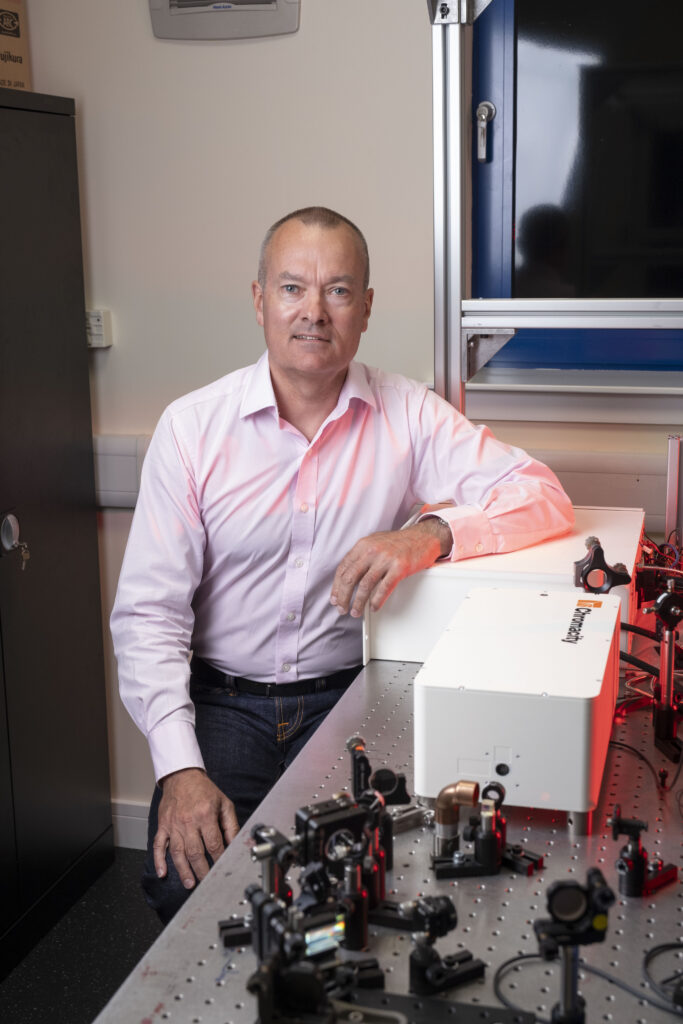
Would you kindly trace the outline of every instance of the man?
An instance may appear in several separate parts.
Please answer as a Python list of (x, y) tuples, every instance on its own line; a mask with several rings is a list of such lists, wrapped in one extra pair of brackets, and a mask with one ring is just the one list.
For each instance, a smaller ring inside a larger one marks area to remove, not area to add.
[[(400, 580), (443, 557), (458, 558), (521, 547), (567, 531), (573, 520), (570, 503), (553, 474), (521, 451), (502, 445), (421, 385), (353, 362), (372, 310), (367, 247), (360, 231), (347, 219), (324, 208), (308, 208), (284, 217), (265, 236), (253, 299), (257, 321), (264, 329), (267, 351), (255, 366), (240, 370), (173, 403), (162, 416), (148, 453), (111, 622), (124, 702), (149, 741), (158, 783), (150, 811), (150, 848), (144, 884), (149, 901), (167, 921), (301, 748), (361, 667), (361, 617), (368, 602), (378, 610)], [(400, 530), (417, 503), (428, 503), (426, 517)]]

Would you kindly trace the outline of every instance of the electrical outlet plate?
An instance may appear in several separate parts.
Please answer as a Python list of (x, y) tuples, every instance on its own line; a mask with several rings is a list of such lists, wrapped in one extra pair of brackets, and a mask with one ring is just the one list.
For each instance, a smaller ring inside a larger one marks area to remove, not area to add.
[(87, 343), (89, 348), (107, 348), (113, 345), (112, 333), (111, 314), (109, 310), (90, 310), (86, 312), (86, 327)]

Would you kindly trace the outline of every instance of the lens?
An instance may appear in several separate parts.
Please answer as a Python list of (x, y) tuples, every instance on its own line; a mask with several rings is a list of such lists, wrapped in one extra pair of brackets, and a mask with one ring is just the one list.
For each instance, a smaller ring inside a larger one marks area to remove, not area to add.
[(577, 885), (569, 884), (560, 884), (553, 892), (548, 894), (548, 910), (557, 921), (565, 921), (570, 922), (578, 920), (584, 915), (587, 909), (587, 899), (585, 891)]
[(325, 845), (325, 856), (331, 861), (341, 861), (350, 854), (353, 848), (355, 841), (353, 834), (347, 829), (340, 829), (332, 834), (328, 839)]

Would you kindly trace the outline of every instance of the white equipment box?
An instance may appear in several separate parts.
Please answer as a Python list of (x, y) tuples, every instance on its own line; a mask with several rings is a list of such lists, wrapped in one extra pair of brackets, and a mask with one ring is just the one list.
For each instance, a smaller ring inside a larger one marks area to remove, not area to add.
[(599, 595), (506, 588), (478, 588), (468, 593), (417, 675), (414, 683), (415, 791), (420, 801), (431, 802), (444, 786), (462, 780), (479, 782), (481, 787), (496, 780), (506, 788), (506, 805), (585, 813), (597, 806), (618, 689), (620, 599), (612, 594)]
[[(622, 599), (622, 621), (634, 623), (636, 610), (635, 591), (635, 566), (640, 556), (644, 519), (643, 509), (575, 507), (576, 521), (572, 531), (561, 537), (520, 550), (503, 554), (491, 554), (455, 562), (441, 562), (402, 581), (378, 612), (366, 611), (364, 634), (364, 664), (373, 659), (424, 662), (465, 596), (472, 588), (481, 586), (530, 588), (581, 594), (574, 586), (574, 563), (586, 557), (585, 539), (596, 535), (601, 543), (607, 564), (623, 563), (632, 579), (631, 585), (616, 588), (611, 592)], [(628, 649), (628, 634), (624, 634), (621, 647)], [(488, 642), (495, 637), (496, 624), (494, 622)]]

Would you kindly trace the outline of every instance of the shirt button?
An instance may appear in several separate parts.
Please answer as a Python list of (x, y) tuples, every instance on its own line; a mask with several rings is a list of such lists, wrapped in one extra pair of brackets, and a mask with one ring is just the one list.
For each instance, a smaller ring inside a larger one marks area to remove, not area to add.
[(307, 503), (303, 502), (300, 506), (300, 510), (302, 513), (306, 513), (308, 511), (309, 507)]
[(294, 612), (288, 612), (286, 616), (286, 620), (292, 622), (290, 621), (294, 621), (296, 617)]
[(475, 547), (475, 552), (479, 553), (483, 551), (483, 544), (481, 543), (477, 543)]
[(465, 549), (464, 545), (460, 545), (458, 549), (458, 550), (460, 554), (464, 554), (465, 553)]
[(303, 559), (299, 558), (297, 558), (294, 563), (294, 564), (296, 568), (300, 568), (304, 565)]
[(282, 664), (281, 669), (284, 672), (289, 672), (291, 669), (291, 664), (286, 662)]

